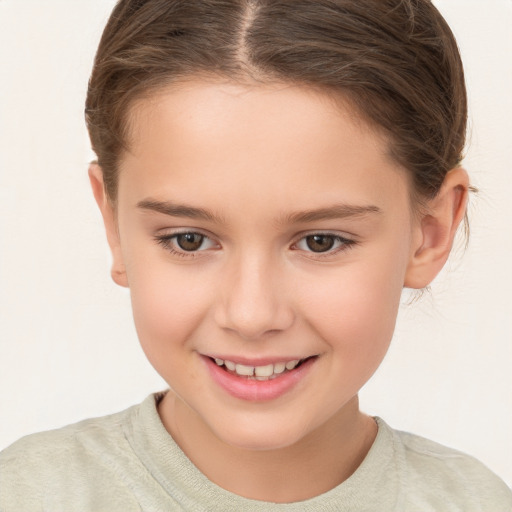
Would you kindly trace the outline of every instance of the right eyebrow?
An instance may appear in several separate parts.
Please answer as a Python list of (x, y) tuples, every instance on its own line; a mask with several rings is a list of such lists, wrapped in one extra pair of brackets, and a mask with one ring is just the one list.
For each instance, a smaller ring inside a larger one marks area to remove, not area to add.
[(205, 209), (183, 204), (179, 204), (168, 201), (160, 201), (150, 198), (137, 202), (137, 207), (142, 209), (156, 212), (175, 217), (184, 217), (194, 219), (204, 220), (217, 223), (222, 223), (222, 219), (211, 212)]
[(340, 219), (350, 217), (361, 217), (370, 214), (381, 214), (382, 210), (378, 207), (373, 205), (366, 205), (362, 206), (343, 204), (336, 204), (329, 207), (303, 211), (290, 214), (285, 217), (284, 222), (291, 223), (308, 223), (325, 220), (334, 219)]

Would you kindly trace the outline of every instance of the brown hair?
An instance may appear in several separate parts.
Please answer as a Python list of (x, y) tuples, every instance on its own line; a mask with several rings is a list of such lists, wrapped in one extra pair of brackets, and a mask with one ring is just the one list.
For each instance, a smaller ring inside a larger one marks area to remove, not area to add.
[(93, 148), (103, 171), (106, 191), (112, 203), (116, 200), (118, 163), (123, 149), (127, 148), (129, 111), (134, 101), (171, 83), (205, 73), (221, 76), (235, 81), (284, 82), (320, 88), (347, 99), (370, 124), (384, 130), (390, 141), (389, 150), (393, 158), (411, 173), (415, 195), (421, 198), (432, 198), (439, 190), (447, 172), (460, 163), (465, 142), (467, 109), (463, 67), (454, 37), (446, 22), (429, 0), (120, 0), (115, 7), (101, 38), (89, 84), (86, 106), (86, 120)]

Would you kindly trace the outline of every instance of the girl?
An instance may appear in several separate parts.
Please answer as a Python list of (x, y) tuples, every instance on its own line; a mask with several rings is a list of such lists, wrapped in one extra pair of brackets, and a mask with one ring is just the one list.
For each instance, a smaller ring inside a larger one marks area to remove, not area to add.
[(462, 67), (452, 32), (429, 1), (216, 1), (122, 0), (116, 6), (101, 40), (89, 86), (86, 107), (87, 127), (98, 159), (89, 169), (93, 193), (101, 211), (113, 259), (113, 281), (130, 289), (136, 328), (147, 357), (171, 388), (123, 412), (23, 439), (2, 453), (2, 508), (17, 510), (510, 510), (512, 495), (502, 481), (474, 459), (411, 434), (394, 431), (383, 420), (365, 415), (358, 407), (358, 392), (382, 361), (392, 337), (402, 288), (425, 289), (443, 267), (466, 209), (469, 179), (460, 165), (466, 128), (466, 97)]

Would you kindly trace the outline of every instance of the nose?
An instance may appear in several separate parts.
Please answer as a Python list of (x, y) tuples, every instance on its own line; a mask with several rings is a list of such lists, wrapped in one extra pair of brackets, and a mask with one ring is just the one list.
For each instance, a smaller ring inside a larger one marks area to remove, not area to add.
[(216, 322), (223, 329), (234, 332), (243, 339), (250, 340), (256, 340), (270, 334), (286, 330), (293, 324), (295, 317), (292, 305), (288, 299), (283, 272), (272, 262), (270, 257), (252, 255), (244, 258), (241, 254), (236, 262), (231, 262), (229, 271), (225, 273), (222, 282), (215, 313)]

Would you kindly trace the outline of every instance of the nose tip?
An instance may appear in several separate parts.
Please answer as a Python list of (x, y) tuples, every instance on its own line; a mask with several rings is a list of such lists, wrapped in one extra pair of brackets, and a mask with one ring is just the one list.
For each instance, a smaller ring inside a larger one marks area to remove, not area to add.
[(258, 329), (253, 327), (249, 328), (240, 327), (234, 328), (229, 328), (229, 327), (225, 330), (235, 333), (237, 336), (245, 341), (256, 341), (276, 333), (280, 331), (279, 329)]
[(293, 312), (284, 304), (278, 304), (269, 297), (268, 301), (265, 305), (262, 300), (255, 301), (249, 297), (244, 298), (246, 299), (240, 300), (232, 299), (230, 304), (220, 309), (217, 315), (217, 322), (223, 329), (237, 333), (237, 335), (246, 340), (254, 340), (283, 331), (290, 327), (293, 322)]
[(278, 333), (287, 329), (291, 322), (284, 318), (278, 318), (274, 315), (263, 319), (262, 317), (256, 318), (252, 316), (243, 319), (231, 317), (231, 322), (227, 322), (225, 326), (226, 330), (234, 332), (241, 338), (247, 341), (257, 340)]
[(256, 340), (288, 329), (294, 323), (294, 313), (284, 288), (279, 279), (275, 279), (271, 272), (246, 269), (246, 271), (233, 276), (230, 283), (225, 282), (223, 293), (216, 310), (216, 321), (221, 328), (235, 333), (244, 340)]

